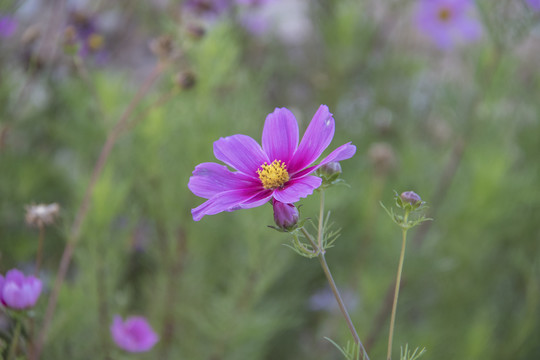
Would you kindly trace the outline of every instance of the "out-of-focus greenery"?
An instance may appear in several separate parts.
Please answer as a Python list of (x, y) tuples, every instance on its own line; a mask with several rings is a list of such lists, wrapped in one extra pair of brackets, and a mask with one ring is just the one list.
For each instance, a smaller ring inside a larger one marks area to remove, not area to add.
[[(172, 11), (180, 6), (171, 2), (92, 3), (86, 10), (94, 16), (116, 16), (131, 36), (114, 31), (106, 41), (107, 60), (78, 59), (62, 52), (62, 26), (48, 28), (57, 2), (46, 5), (43, 19), (23, 18), (15, 37), (0, 40), (0, 274), (15, 267), (32, 273), (39, 231), (24, 224), (24, 205), (56, 202), (61, 205), (61, 217), (54, 226), (46, 228), (43, 266), (39, 276), (46, 285), (36, 310), (35, 333), (39, 328), (67, 237), (105, 139), (131, 101), (156, 60), (146, 45), (151, 38), (168, 33), (180, 54), (134, 111), (135, 126), (121, 134), (99, 179), (44, 349), (43, 359), (118, 358), (108, 330), (114, 314), (147, 316), (161, 340), (151, 352), (136, 356), (141, 359), (340, 359), (340, 353), (324, 339), (325, 335), (344, 345), (351, 338), (332, 297), (326, 295), (325, 279), (317, 261), (300, 258), (283, 245), (289, 238), (266, 227), (273, 224), (272, 206), (208, 216), (194, 223), (189, 210), (203, 202), (189, 191), (186, 184), (197, 163), (215, 161), (211, 144), (221, 137), (241, 133), (260, 139), (265, 116), (279, 106), (293, 110), (303, 131), (320, 104), (327, 104), (337, 120), (333, 147), (350, 141), (358, 147), (356, 156), (342, 163), (343, 177), (351, 187), (337, 187), (327, 190), (327, 207), (343, 233), (326, 257), (337, 283), (351, 303), (349, 311), (372, 359), (385, 357), (389, 317), (388, 291), (393, 287), (400, 246), (400, 231), (386, 216), (378, 201), (390, 204), (394, 191), (414, 190), (428, 203), (432, 221), (410, 231), (395, 333), (395, 357), (399, 346), (427, 347), (426, 359), (540, 359), (540, 101), (540, 59), (539, 16), (519, 0), (477, 1), (477, 15), (484, 23), (482, 40), (442, 53), (414, 28), (414, 1), (302, 1), (273, 4), (278, 20), (301, 22), (288, 9), (301, 10), (302, 22), (310, 27), (287, 34), (254, 37), (241, 28), (232, 13), (213, 20), (200, 40), (189, 38)], [(175, 73), (188, 70), (197, 76), (193, 89), (175, 90)], [(23, 32), (39, 20), (43, 33), (33, 46), (23, 44)], [(301, 202), (301, 216), (317, 218), (317, 194)], [(56, 47), (56, 56), (40, 59), (40, 51)], [(21, 3), (2, 4), (1, 12), (14, 12)], [(151, 106), (168, 93), (168, 101)], [(62, 8), (67, 15), (72, 3)]]

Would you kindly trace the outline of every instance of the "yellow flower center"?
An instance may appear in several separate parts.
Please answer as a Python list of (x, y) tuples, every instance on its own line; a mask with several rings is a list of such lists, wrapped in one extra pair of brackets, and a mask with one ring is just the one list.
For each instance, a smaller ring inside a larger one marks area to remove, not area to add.
[(290, 178), (288, 173), (286, 169), (286, 165), (280, 160), (275, 160), (270, 164), (264, 163), (261, 168), (256, 171), (265, 189), (275, 189), (283, 186)]
[(451, 13), (450, 9), (445, 8), (441, 8), (438, 14), (438, 16), (441, 21), (445, 21), (449, 20), (452, 14)]
[(98, 34), (92, 34), (88, 39), (88, 44), (89, 48), (93, 51), (96, 51), (102, 48), (104, 43), (104, 37)]

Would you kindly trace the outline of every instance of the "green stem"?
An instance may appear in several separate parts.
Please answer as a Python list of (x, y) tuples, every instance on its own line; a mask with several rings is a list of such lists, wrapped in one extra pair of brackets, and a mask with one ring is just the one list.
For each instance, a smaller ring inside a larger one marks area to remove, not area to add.
[(319, 215), (318, 236), (318, 246), (321, 252), (324, 253), (325, 251), (323, 248), (322, 244), (323, 236), (323, 219), (324, 215), (325, 195), (324, 190), (320, 190), (320, 211)]
[(344, 317), (348, 327), (353, 337), (356, 344), (361, 348), (364, 355), (364, 360), (370, 360), (365, 349), (352, 322), (338, 289), (335, 283), (325, 259), (323, 252), (319, 252), (318, 257), (324, 272), (334, 295), (338, 303), (340, 309)]
[[(395, 286), (394, 297), (392, 309), (390, 327), (388, 343), (387, 356), (387, 360), (391, 360), (391, 355), (393, 336), (395, 324), (395, 319), (397, 307), (397, 303), (399, 294), (401, 279), (405, 253), (406, 243), (407, 227), (402, 227), (402, 245)], [(406, 224), (408, 217), (409, 212), (405, 212), (403, 223)]]
[(15, 355), (19, 337), (20, 337), (21, 327), (21, 322), (22, 321), (17, 318), (13, 335), (10, 346), (7, 360), (11, 360), (15, 359)]
[[(301, 230), (306, 238), (309, 240), (313, 248), (313, 254), (317, 254), (319, 251), (319, 249), (316, 244), (311, 235), (303, 226), (301, 229)], [(302, 246), (304, 249), (306, 248)]]
[[(339, 307), (356, 344), (361, 348), (364, 360), (369, 360), (368, 355), (360, 339), (346, 308), (345, 304), (336, 285), (327, 263), (324, 254), (325, 253), (322, 242), (324, 236), (323, 231), (324, 204), (325, 202), (324, 191), (321, 190), (319, 222), (318, 227), (318, 258), (330, 286), (335, 297)], [(309, 235), (309, 239), (313, 244), (313, 241)]]

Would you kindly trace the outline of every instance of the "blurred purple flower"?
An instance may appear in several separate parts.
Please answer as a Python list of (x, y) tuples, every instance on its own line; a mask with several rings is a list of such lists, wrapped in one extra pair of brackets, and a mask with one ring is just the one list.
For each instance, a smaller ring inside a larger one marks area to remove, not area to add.
[(86, 57), (91, 54), (95, 55), (97, 60), (101, 61), (105, 59), (106, 55), (103, 49), (104, 45), (104, 38), (97, 28), (95, 18), (80, 12), (72, 12), (70, 15), (70, 20), (65, 33), (74, 39), (67, 39), (74, 42), (78, 45), (78, 55), (82, 57)]
[(210, 18), (214, 18), (218, 17), (222, 14), (228, 10), (231, 5), (230, 0), (188, 0), (184, 2), (183, 6), (185, 10), (193, 14), (201, 17)]
[(197, 165), (187, 187), (196, 195), (210, 200), (192, 210), (193, 219), (198, 222), (206, 215), (212, 215), (222, 212), (256, 207), (264, 204), (272, 198), (283, 203), (294, 203), (309, 195), (322, 184), (321, 178), (309, 175), (328, 162), (348, 159), (354, 155), (356, 147), (349, 142), (339, 147), (322, 160), (318, 165), (312, 165), (329, 145), (334, 135), (335, 127), (334, 120), (326, 105), (321, 105), (309, 125), (299, 145), (298, 125), (294, 115), (287, 108), (276, 108), (274, 112), (268, 115), (265, 122), (262, 137), (262, 147), (251, 137), (244, 135), (235, 135), (217, 140), (214, 144), (214, 156), (237, 171), (230, 171), (226, 166), (215, 163), (204, 163)]
[(158, 336), (151, 327), (144, 317), (136, 316), (128, 317), (124, 323), (118, 314), (114, 319), (110, 329), (112, 337), (117, 346), (128, 352), (145, 352), (150, 350), (159, 340)]
[(474, 10), (474, 2), (471, 0), (419, 0), (416, 15), (416, 23), (419, 30), (431, 38), (440, 49), (445, 50), (451, 49), (455, 43), (462, 40), (466, 42), (472, 42), (480, 38), (482, 31), (481, 25), (477, 20), (470, 16), (470, 12)]
[(269, 22), (267, 18), (259, 14), (247, 14), (242, 16), (240, 20), (240, 24), (250, 33), (255, 36), (260, 36), (266, 33), (270, 27)]
[(18, 26), (17, 22), (13, 17), (0, 15), (0, 37), (7, 38), (11, 37), (15, 32)]
[(253, 7), (258, 7), (266, 5), (276, 0), (236, 0), (236, 3), (239, 5), (245, 5)]
[(533, 9), (537, 11), (540, 11), (540, 0), (526, 0), (527, 4)]
[(6, 273), (5, 278), (0, 275), (0, 302), (6, 307), (19, 310), (31, 308), (35, 305), (41, 293), (42, 287), (42, 282), (34, 276), (26, 276), (20, 271), (16, 269), (12, 269)]

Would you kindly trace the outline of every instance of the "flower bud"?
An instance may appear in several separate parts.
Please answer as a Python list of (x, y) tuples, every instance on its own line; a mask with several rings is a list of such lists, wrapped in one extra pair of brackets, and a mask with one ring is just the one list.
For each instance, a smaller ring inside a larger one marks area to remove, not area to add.
[(322, 175), (324, 175), (328, 177), (338, 174), (338, 175), (342, 173), (342, 170), (339, 162), (330, 162), (320, 167), (320, 171)]
[(421, 205), (422, 201), (419, 195), (412, 191), (408, 191), (401, 193), (400, 198), (403, 203), (412, 205), (415, 209)]
[(368, 151), (368, 156), (374, 168), (376, 174), (380, 176), (384, 176), (391, 172), (396, 166), (396, 157), (393, 149), (388, 143), (379, 142), (371, 145)]
[(278, 201), (274, 199), (272, 202), (273, 206), (274, 214), (274, 218), (276, 225), (280, 228), (285, 230), (289, 230), (293, 228), (297, 223), (299, 219), (299, 213), (297, 208), (292, 204), (283, 203)]
[(164, 35), (154, 39), (150, 43), (150, 49), (154, 55), (158, 57), (161, 61), (169, 59), (173, 55), (174, 51), (174, 45), (172, 37)]
[(195, 74), (191, 71), (187, 70), (188, 71), (183, 71), (177, 74), (175, 78), (176, 85), (181, 89), (184, 90), (188, 90), (194, 87), (196, 83), (196, 78)]
[(200, 25), (194, 24), (190, 24), (186, 26), (185, 30), (188, 35), (193, 39), (195, 40), (199, 40), (205, 36), (206, 32), (206, 31), (204, 27)]

